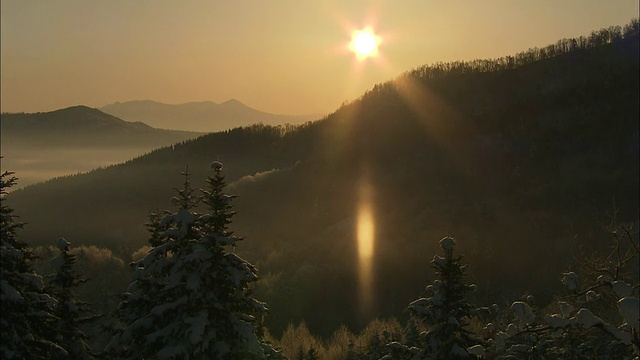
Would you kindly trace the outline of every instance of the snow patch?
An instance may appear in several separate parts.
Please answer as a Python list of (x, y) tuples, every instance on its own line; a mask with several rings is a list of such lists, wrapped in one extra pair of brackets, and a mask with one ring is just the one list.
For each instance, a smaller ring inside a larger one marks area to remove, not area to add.
[(446, 252), (452, 252), (456, 244), (456, 241), (451, 237), (445, 237), (439, 241), (440, 245), (445, 251)]
[(624, 298), (632, 295), (633, 291), (633, 289), (630, 285), (623, 281), (619, 280), (611, 283), (614, 293), (620, 298)]
[(479, 358), (486, 358), (486, 352), (484, 348), (480, 345), (475, 345), (473, 346), (468, 348), (467, 350), (468, 354), (473, 355), (474, 355)]
[(209, 323), (208, 318), (208, 314), (207, 310), (202, 310), (194, 317), (188, 317), (184, 319), (184, 323), (191, 325), (186, 332), (187, 337), (188, 336), (190, 343), (194, 345), (202, 342), (205, 328)]
[(172, 223), (177, 224), (178, 228), (169, 230), (164, 234), (168, 237), (182, 237), (186, 236), (189, 230), (195, 222), (197, 220), (197, 216), (192, 212), (186, 209), (180, 209), (177, 213), (164, 217), (161, 222), (162, 227), (166, 226)]
[(65, 259), (61, 256), (56, 256), (58, 257), (54, 257), (50, 262), (54, 269), (59, 270), (63, 267), (65, 263)]
[(535, 316), (530, 306), (523, 302), (515, 302), (511, 305), (511, 309), (515, 314), (519, 320), (520, 324), (520, 329), (524, 329), (525, 325), (533, 323), (535, 320)]
[(586, 328), (589, 328), (598, 325), (603, 325), (604, 321), (592, 313), (588, 310), (583, 308), (579, 310), (575, 317), (576, 323)]
[(33, 274), (24, 274), (23, 277), (23, 281), (24, 281), (34, 287), (39, 291), (43, 290), (44, 288), (44, 282), (43, 278), (39, 275), (35, 274), (31, 273)]
[(0, 286), (2, 294), (3, 302), (5, 299), (14, 302), (19, 302), (23, 299), (22, 298), (18, 291), (5, 280), (0, 281)]
[(451, 350), (451, 354), (457, 357), (464, 358), (468, 358), (469, 356), (468, 352), (458, 344), (454, 344)]
[(586, 294), (586, 298), (587, 302), (594, 302), (600, 299), (601, 297), (601, 295), (592, 290), (589, 290)]
[[(504, 350), (506, 347), (506, 340), (511, 336), (504, 332), (497, 332), (494, 338), (495, 344), (497, 350), (500, 351)], [(515, 324), (514, 326), (514, 335), (515, 333)]]
[(569, 288), (570, 290), (574, 290), (578, 288), (578, 275), (573, 272), (569, 272), (567, 273), (563, 273), (563, 277), (562, 280), (563, 284)]
[(444, 267), (446, 266), (448, 262), (446, 258), (441, 257), (437, 255), (435, 255), (432, 261), (436, 266), (440, 267)]
[(168, 360), (180, 358), (188, 358), (188, 352), (184, 345), (180, 344), (182, 345), (177, 345), (167, 346), (160, 350), (157, 355), (158, 360)]
[(211, 168), (215, 170), (220, 171), (223, 169), (223, 165), (222, 163), (218, 161), (215, 161), (211, 163)]
[(167, 311), (174, 308), (178, 307), (180, 305), (187, 303), (187, 296), (183, 296), (181, 297), (175, 301), (168, 303), (159, 305), (152, 308), (150, 312), (155, 315), (161, 315)]
[(55, 244), (58, 249), (62, 251), (68, 251), (70, 246), (70, 244), (66, 239), (62, 238), (58, 238)]
[(566, 318), (570, 316), (575, 310), (575, 309), (571, 304), (564, 302), (559, 302), (561, 314)]
[(610, 284), (612, 281), (611, 277), (607, 275), (601, 275), (597, 277), (597, 282), (599, 285)]
[(192, 290), (197, 290), (200, 286), (201, 281), (200, 276), (198, 273), (193, 273), (191, 274), (190, 274), (187, 280), (186, 287), (187, 289)]
[(459, 322), (455, 317), (451, 316), (448, 319), (447, 324), (451, 325), (455, 327), (460, 327), (460, 323)]
[(70, 301), (66, 301), (64, 304), (67, 309), (68, 312), (74, 313), (78, 312), (78, 308), (76, 304), (75, 303)]
[(563, 328), (571, 325), (575, 322), (571, 319), (566, 319), (558, 315), (554, 314), (555, 315), (546, 315), (544, 321), (552, 328)]
[(635, 329), (636, 334), (640, 328), (640, 313), (639, 315), (640, 303), (639, 298), (631, 297), (626, 297), (618, 301), (619, 311), (628, 326)]
[(518, 353), (525, 354), (529, 351), (529, 346), (522, 344), (518, 344), (511, 346), (509, 349), (510, 352), (514, 352)]

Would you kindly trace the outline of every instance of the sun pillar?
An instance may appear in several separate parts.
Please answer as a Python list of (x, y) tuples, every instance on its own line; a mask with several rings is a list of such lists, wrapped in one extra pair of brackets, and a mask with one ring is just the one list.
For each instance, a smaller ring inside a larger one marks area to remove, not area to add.
[(372, 199), (373, 191), (367, 178), (360, 182), (357, 214), (356, 235), (358, 253), (359, 275), (359, 295), (361, 310), (363, 315), (367, 315), (370, 313), (373, 301), (373, 261), (375, 250), (375, 227), (373, 203)]

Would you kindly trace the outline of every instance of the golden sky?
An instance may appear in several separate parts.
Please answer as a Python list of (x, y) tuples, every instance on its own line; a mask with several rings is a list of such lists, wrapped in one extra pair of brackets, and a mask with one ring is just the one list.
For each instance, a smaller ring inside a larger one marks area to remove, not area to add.
[[(234, 98), (254, 108), (277, 114), (324, 114), (334, 111), (342, 102), (355, 99), (372, 87), (415, 67), (436, 62), (498, 57), (553, 43), (562, 38), (587, 35), (590, 31), (613, 25), (623, 25), (638, 16), (638, 0), (429, 0), (345, 1), (323, 0), (165, 0), (53, 0), (49, 1), (1, 0), (1, 108), (3, 112), (26, 112), (47, 111), (80, 104), (97, 107), (118, 101), (149, 99), (172, 104), (205, 100), (221, 102)], [(378, 56), (359, 60), (348, 48), (352, 31), (370, 27), (380, 39)]]

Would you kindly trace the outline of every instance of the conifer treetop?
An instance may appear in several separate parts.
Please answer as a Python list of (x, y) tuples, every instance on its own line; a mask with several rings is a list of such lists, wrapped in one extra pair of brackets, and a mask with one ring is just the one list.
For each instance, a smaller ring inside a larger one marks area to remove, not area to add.
[(450, 253), (454, 250), (456, 243), (455, 239), (451, 238), (453, 237), (446, 237), (442, 238), (439, 243), (442, 248), (445, 252), (446, 253)]

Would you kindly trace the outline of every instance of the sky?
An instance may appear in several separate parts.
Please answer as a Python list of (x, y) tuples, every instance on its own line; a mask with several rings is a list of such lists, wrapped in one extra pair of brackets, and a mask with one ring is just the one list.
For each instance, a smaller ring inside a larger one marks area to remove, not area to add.
[[(1, 93), (0, 108), (2, 112), (30, 112), (49, 111), (76, 105), (99, 107), (118, 101), (149, 100), (173, 104), (200, 101), (222, 102), (236, 99), (254, 108), (272, 113), (293, 115), (330, 113), (346, 101), (354, 100), (378, 83), (382, 83), (418, 66), (439, 62), (495, 58), (554, 43), (559, 39), (587, 35), (593, 30), (614, 25), (622, 26), (638, 16), (638, 0), (496, 0), (474, 1), (450, 0), (341, 1), (329, 0), (218, 0), (111, 0), (107, 1), (79, 0), (1, 0)], [(352, 32), (369, 26), (379, 39), (378, 56), (361, 59), (349, 50)]]

